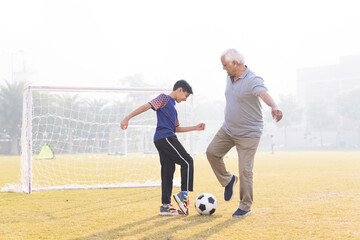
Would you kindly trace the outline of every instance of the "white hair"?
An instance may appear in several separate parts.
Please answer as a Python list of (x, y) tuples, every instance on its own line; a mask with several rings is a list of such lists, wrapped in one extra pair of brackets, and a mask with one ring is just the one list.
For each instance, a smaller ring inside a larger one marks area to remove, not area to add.
[(244, 64), (245, 61), (243, 55), (235, 49), (227, 49), (221, 56), (222, 58), (223, 56), (226, 62), (230, 62), (232, 63), (234, 61), (238, 62), (240, 64)]

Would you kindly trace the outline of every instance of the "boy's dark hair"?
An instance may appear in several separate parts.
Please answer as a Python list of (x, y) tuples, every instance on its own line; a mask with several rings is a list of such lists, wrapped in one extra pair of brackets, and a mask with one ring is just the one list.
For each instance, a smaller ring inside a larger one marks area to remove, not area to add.
[(184, 92), (186, 92), (190, 94), (193, 94), (192, 88), (187, 81), (183, 80), (180, 80), (178, 81), (174, 84), (173, 91), (177, 90), (178, 88), (182, 88)]

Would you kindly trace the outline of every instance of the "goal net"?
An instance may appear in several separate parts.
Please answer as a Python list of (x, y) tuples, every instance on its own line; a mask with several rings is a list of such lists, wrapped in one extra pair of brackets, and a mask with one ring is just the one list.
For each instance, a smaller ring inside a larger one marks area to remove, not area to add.
[[(156, 113), (152, 110), (147, 111), (131, 119), (128, 127), (125, 131), (120, 128), (120, 123), (123, 118), (138, 107), (148, 102), (161, 93), (169, 94), (172, 89), (138, 89), (132, 88), (120, 89), (89, 88), (39, 87), (31, 86), (24, 90), (23, 101), (23, 118), (21, 147), (22, 149), (20, 179), (20, 184), (8, 184), (1, 191), (28, 192), (44, 190), (131, 187), (139, 187), (160, 186), (160, 163), (156, 148), (153, 143), (153, 137), (156, 127)], [(187, 101), (176, 105), (180, 125), (185, 126), (192, 125), (192, 97)], [(192, 153), (192, 133), (178, 133), (177, 136), (188, 152)], [(180, 184), (178, 168), (173, 179), (176, 185)]]

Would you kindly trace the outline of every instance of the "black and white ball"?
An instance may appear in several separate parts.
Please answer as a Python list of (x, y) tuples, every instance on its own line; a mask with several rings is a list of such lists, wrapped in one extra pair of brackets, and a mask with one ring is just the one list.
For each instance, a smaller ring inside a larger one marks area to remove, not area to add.
[(198, 196), (195, 202), (195, 207), (199, 214), (204, 215), (211, 215), (216, 211), (217, 207), (217, 202), (216, 198), (212, 195), (208, 193), (203, 193)]

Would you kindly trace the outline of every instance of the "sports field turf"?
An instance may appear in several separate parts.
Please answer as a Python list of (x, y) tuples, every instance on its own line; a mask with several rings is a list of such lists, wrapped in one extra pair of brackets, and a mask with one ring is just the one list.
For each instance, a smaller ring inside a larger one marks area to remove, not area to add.
[[(237, 184), (234, 198), (229, 202), (223, 201), (223, 189), (217, 181), (204, 155), (199, 153), (195, 158), (195, 190), (190, 195), (190, 216), (158, 216), (161, 192), (159, 187), (87, 190), (41, 191), (30, 194), (20, 193), (0, 193), (0, 239), (142, 239), (291, 239), (360, 239), (360, 152), (278, 152), (274, 155), (259, 152), (255, 158), (254, 179), (254, 202), (251, 215), (245, 218), (231, 218), (232, 213), (237, 209), (239, 201), (239, 189)], [(0, 160), (0, 188), (9, 183), (18, 181), (19, 157), (10, 157), (2, 156)], [(213, 216), (200, 216), (196, 211), (193, 204), (197, 195), (206, 192), (213, 194), (218, 199), (218, 209)], [(225, 159), (231, 172), (237, 173), (237, 162), (234, 154)]]

